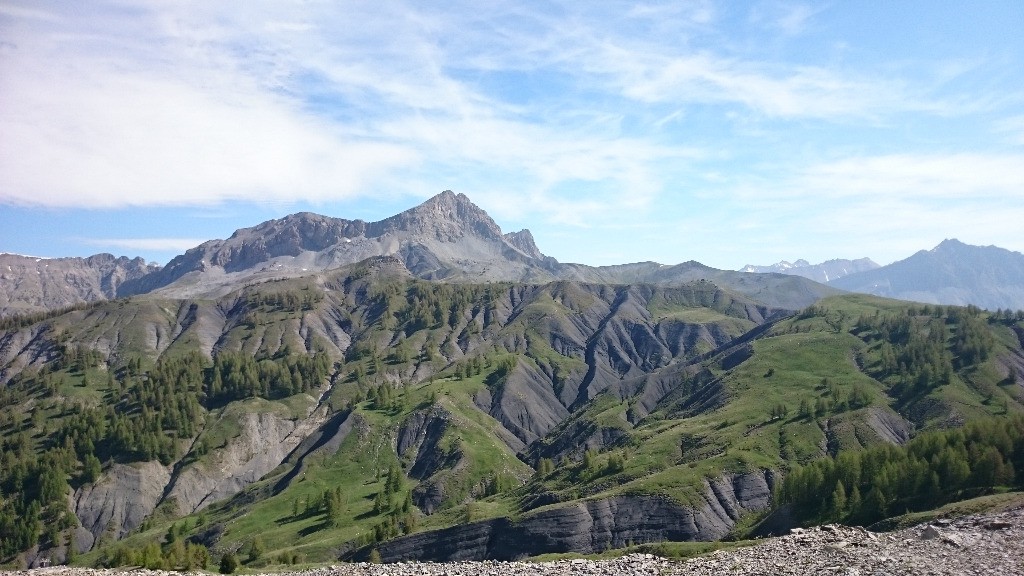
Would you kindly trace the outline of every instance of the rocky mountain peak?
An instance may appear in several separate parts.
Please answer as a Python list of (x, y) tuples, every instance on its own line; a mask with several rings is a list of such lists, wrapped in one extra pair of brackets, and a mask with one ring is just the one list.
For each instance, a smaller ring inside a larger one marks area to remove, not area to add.
[(501, 229), (486, 212), (477, 206), (466, 195), (446, 190), (423, 203), (399, 214), (368, 226), (367, 236), (379, 236), (389, 232), (400, 231), (432, 236), (444, 242), (455, 242), (467, 233), (472, 233), (485, 239), (502, 240)]
[[(211, 240), (175, 258), (158, 273), (125, 285), (119, 295), (129, 295), (153, 291), (170, 285), (187, 275), (191, 278), (180, 290), (171, 292), (177, 295), (221, 292), (259, 278), (296, 276), (352, 264), (374, 256), (396, 256), (418, 277), (433, 279), (469, 275), (480, 280), (482, 274), (494, 279), (529, 277), (538, 260), (546, 261), (528, 232), (515, 235), (519, 244), (512, 244), (486, 212), (471, 202), (467, 196), (447, 190), (395, 216), (375, 222), (342, 219), (306, 212), (296, 213), (236, 231), (226, 240)], [(545, 269), (537, 273), (546, 279), (548, 273)]]
[(230, 238), (246, 241), (261, 240), (268, 245), (285, 245), (284, 253), (291, 253), (300, 250), (319, 251), (335, 244), (343, 238), (361, 234), (365, 231), (366, 223), (360, 220), (350, 221), (308, 212), (301, 212), (265, 222), (251, 228), (247, 228), (236, 231)]
[(953, 239), (945, 239), (936, 246), (935, 251), (952, 250), (963, 248), (969, 246), (958, 240), (959, 239)]
[(359, 220), (351, 221), (329, 217), (307, 212), (302, 212), (262, 223), (254, 227), (238, 230), (227, 240), (208, 253), (210, 264), (221, 266), (228, 272), (244, 269), (278, 256), (296, 256), (305, 251), (316, 252), (324, 250), (338, 243), (344, 238), (363, 234), (367, 225)]
[(540, 252), (531, 233), (528, 229), (524, 229), (517, 232), (511, 232), (504, 235), (505, 240), (510, 244), (521, 251), (528, 256), (541, 260), (545, 258), (544, 254)]

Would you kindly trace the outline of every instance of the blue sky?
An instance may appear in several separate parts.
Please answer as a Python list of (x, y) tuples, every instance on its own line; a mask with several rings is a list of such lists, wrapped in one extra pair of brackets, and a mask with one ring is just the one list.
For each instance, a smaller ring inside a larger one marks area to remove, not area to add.
[(1024, 2), (585, 2), (55, 2), (1, 0), (0, 13), (0, 251), (55, 257), (110, 252), (165, 262), (190, 246), (272, 218), (306, 210), (349, 219), (380, 220), (447, 189), (467, 194), (507, 231), (530, 228), (542, 251), (563, 261), (598, 265), (650, 260), (671, 264), (691, 260), (726, 269), (785, 260), (871, 257), (884, 265), (949, 238), (1024, 251)]

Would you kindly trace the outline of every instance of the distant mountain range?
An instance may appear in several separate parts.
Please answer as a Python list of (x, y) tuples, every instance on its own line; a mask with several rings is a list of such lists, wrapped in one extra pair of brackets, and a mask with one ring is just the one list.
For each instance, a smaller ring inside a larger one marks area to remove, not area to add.
[(175, 298), (218, 297), (252, 283), (318, 274), (376, 256), (395, 256), (418, 279), (449, 282), (517, 282), (539, 284), (557, 280), (610, 284), (636, 284), (674, 285), (703, 279), (775, 307), (798, 309), (841, 290), (930, 303), (971, 304), (990, 309), (1024, 309), (1024, 255), (995, 247), (975, 247), (949, 239), (930, 251), (922, 251), (905, 260), (881, 267), (867, 257), (855, 260), (836, 259), (811, 266), (805, 259), (766, 266), (749, 265), (738, 271), (717, 270), (694, 261), (674, 265), (646, 262), (597, 267), (560, 262), (542, 253), (528, 229), (504, 234), (491, 217), (462, 194), (445, 191), (420, 205), (378, 222), (340, 219), (311, 213), (299, 213), (239, 230), (226, 240), (211, 240), (185, 252), (162, 267), (148, 265), (142, 260), (101, 254), (87, 258), (42, 259), (8, 254), (0, 254), (0, 316), (54, 309), (78, 303), (149, 293)]
[[(185, 551), (243, 558), (249, 572), (302, 562), (509, 559), (556, 553), (591, 554), (634, 545), (749, 537), (755, 528), (747, 520), (780, 504), (764, 529), (785, 531), (803, 517), (870, 524), (889, 512), (920, 511), (976, 490), (996, 490), (1019, 443), (1015, 417), (1024, 411), (1017, 383), (1024, 372), (1024, 317), (951, 307), (928, 307), (849, 293), (798, 275), (717, 270), (692, 261), (672, 266), (649, 262), (600, 267), (561, 263), (541, 253), (528, 230), (506, 234), (465, 196), (447, 192), (379, 223), (302, 213), (274, 220), (195, 247), (161, 267), (114, 256), (50, 259), (8, 255), (0, 259), (4, 317), (0, 322), (0, 566), (37, 565), (90, 558), (120, 566), (179, 566)], [(1018, 285), (1020, 254), (950, 242), (900, 263), (844, 276), (835, 282), (878, 274), (864, 286), (904, 295), (902, 278), (947, 287), (957, 278), (965, 290)], [(922, 433), (994, 418), (1000, 427), (943, 439), (941, 456), (922, 459), (921, 478), (935, 478), (924, 502), (918, 483), (892, 483), (911, 452), (873, 451), (897, 459), (851, 481), (848, 504), (835, 506), (834, 479), (801, 465), (846, 452), (907, 441)], [(951, 483), (934, 486), (947, 467), (958, 471)]]
[(953, 305), (974, 305), (991, 310), (1006, 309), (1017, 310), (1024, 309), (1024, 254), (993, 246), (982, 247), (965, 244), (955, 239), (947, 239), (931, 250), (923, 250), (906, 259), (882, 267), (867, 258), (855, 260), (831, 260), (814, 266), (802, 259), (792, 263), (784, 261), (768, 266), (748, 265), (740, 270), (745, 272), (790, 274), (812, 279), (843, 290), (923, 303)]
[[(505, 234), (489, 215), (463, 195), (445, 191), (420, 205), (378, 222), (335, 218), (304, 212), (239, 230), (226, 240), (210, 240), (176, 257), (162, 268), (147, 267), (141, 260), (117, 260), (125, 270), (116, 274), (106, 271), (113, 256), (102, 255), (86, 259), (39, 259), (5, 254), (8, 273), (2, 277), (0, 315), (51, 309), (78, 302), (151, 293), (176, 298), (221, 296), (248, 284), (313, 275), (377, 256), (395, 256), (416, 278), (449, 282), (520, 282), (538, 284), (559, 280), (612, 284), (643, 283), (669, 285), (704, 279), (752, 297), (768, 305), (796, 310), (838, 291), (803, 278), (778, 274), (758, 274), (714, 269), (693, 261), (671, 266), (650, 262), (598, 267), (560, 262), (541, 253), (528, 229)], [(66, 282), (65, 278), (85, 276), (89, 281)]]
[(742, 268), (740, 272), (757, 273), (778, 273), (795, 275), (807, 278), (822, 283), (827, 283), (852, 274), (879, 268), (878, 264), (867, 257), (854, 260), (844, 259), (835, 259), (813, 265), (806, 260), (800, 259), (792, 263), (784, 261), (768, 266), (748, 265)]
[(985, 247), (968, 245), (954, 239), (944, 241), (931, 250), (922, 250), (908, 258), (876, 269), (857, 273), (834, 280), (829, 285), (848, 291), (868, 293), (891, 298), (929, 303), (961, 305), (971, 304), (994, 311), (1001, 308), (1017, 310), (1024, 309), (1024, 254), (992, 246)]

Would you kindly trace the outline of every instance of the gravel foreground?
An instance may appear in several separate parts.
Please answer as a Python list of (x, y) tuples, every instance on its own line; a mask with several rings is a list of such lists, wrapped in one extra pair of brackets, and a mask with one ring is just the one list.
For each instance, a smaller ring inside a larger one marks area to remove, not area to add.
[[(873, 533), (860, 528), (831, 525), (799, 530), (787, 536), (767, 539), (755, 545), (730, 551), (721, 551), (685, 561), (673, 561), (650, 555), (633, 554), (610, 560), (564, 560), (549, 562), (465, 562), (449, 563), (345, 564), (291, 573), (277, 573), (272, 576), (429, 576), (624, 575), (651, 576), (785, 575), (836, 574), (853, 576), (916, 575), (1024, 575), (1024, 508), (1000, 513), (975, 515), (953, 520), (943, 520), (890, 533)], [(182, 576), (179, 572), (152, 571), (139, 569), (98, 570), (63, 566), (2, 573), (13, 576), (109, 576), (129, 574), (140, 576)]]

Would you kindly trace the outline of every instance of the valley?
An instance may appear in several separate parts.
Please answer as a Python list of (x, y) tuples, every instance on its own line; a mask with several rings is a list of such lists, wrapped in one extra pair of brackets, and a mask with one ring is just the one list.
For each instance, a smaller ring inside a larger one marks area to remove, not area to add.
[[(400, 561), (515, 560), (545, 554), (589, 554), (659, 542), (712, 542), (830, 521), (877, 522), (896, 512), (930, 509), (943, 503), (1018, 487), (1024, 463), (1023, 313), (917, 303), (836, 291), (807, 279), (787, 275), (716, 271), (695, 263), (591, 268), (547, 260), (522, 233), (507, 236), (449, 192), (408, 213), (369, 227), (395, 240), (390, 255), (368, 251), (313, 267), (349, 229), (293, 228), (287, 219), (209, 244), (139, 281), (150, 290), (0, 318), (0, 561), (12, 566), (68, 561), (106, 566), (190, 567), (235, 555), (247, 568), (367, 560)], [(843, 498), (832, 497), (851, 454), (910, 467), (932, 491), (915, 501), (883, 466), (858, 460), (858, 473), (843, 473)], [(999, 442), (981, 441), (971, 430), (1000, 429)], [(485, 266), (471, 254), (505, 255)]]

